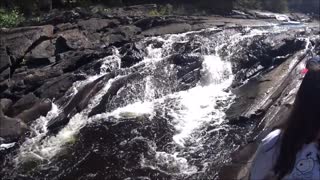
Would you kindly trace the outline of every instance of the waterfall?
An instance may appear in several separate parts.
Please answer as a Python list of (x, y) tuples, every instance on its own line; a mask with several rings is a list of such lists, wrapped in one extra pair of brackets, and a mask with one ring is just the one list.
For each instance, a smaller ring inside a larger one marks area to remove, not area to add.
[[(136, 44), (142, 45), (145, 54), (143, 60), (128, 68), (121, 68), (121, 56), (118, 49), (114, 48), (113, 55), (101, 59), (100, 74), (89, 76), (83, 81), (75, 82), (67, 94), (71, 97), (75, 96), (84, 86), (98, 79), (111, 72), (116, 72), (114, 77), (105, 82), (102, 89), (95, 94), (84, 109), (72, 115), (68, 123), (56, 134), (49, 134), (47, 127), (48, 122), (60, 115), (64, 109), (54, 103), (51, 110), (46, 117), (41, 117), (34, 122), (31, 127), (32, 131), (31, 135), (22, 143), (14, 157), (14, 165), (16, 170), (22, 169), (29, 162), (35, 162), (40, 168), (34, 170), (47, 170), (46, 165), (52, 165), (58, 156), (68, 147), (76, 142), (81, 129), (93, 124), (108, 122), (114, 123), (129, 120), (153, 123), (159, 119), (165, 119), (168, 126), (172, 127), (172, 141), (161, 147), (157, 146), (155, 142), (149, 144), (152, 158), (141, 155), (140, 168), (149, 168), (174, 177), (183, 178), (207, 171), (211, 162), (222, 163), (228, 162), (230, 153), (240, 147), (230, 138), (241, 139), (245, 134), (232, 134), (234, 131), (232, 127), (225, 123), (226, 111), (236, 99), (231, 87), (236, 75), (234, 68), (233, 57), (242, 50), (241, 42), (259, 37), (285, 32), (287, 28), (275, 26), (261, 28), (244, 28), (240, 30), (235, 28), (225, 29), (213, 28), (179, 34), (170, 34), (162, 36), (144, 38)], [(116, 83), (132, 74), (136, 73), (140, 76), (124, 80), (125, 84), (118, 88), (114, 95), (104, 104), (100, 103)], [(100, 105), (105, 108), (101, 113), (89, 115), (93, 109)], [(0, 146), (2, 148), (14, 146), (10, 144)], [(165, 150), (164, 146), (173, 146), (170, 150)], [(128, 143), (129, 139), (123, 139), (123, 144)], [(127, 129), (134, 134), (137, 130)], [(145, 137), (136, 136), (144, 141)], [(48, 177), (55, 177), (54, 173)]]

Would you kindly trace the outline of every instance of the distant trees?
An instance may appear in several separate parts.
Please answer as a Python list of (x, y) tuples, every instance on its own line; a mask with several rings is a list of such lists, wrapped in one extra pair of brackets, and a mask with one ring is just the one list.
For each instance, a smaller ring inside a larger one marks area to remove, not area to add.
[(288, 0), (262, 0), (261, 2), (262, 6), (261, 4), (262, 9), (264, 9), (269, 11), (278, 12), (286, 12), (288, 10), (287, 1)]
[(266, 10), (274, 12), (284, 12), (288, 11), (288, 9), (287, 0), (236, 0), (235, 5), (236, 7), (246, 9), (259, 9)]
[(318, 0), (288, 0), (288, 5), (289, 9), (290, 9), (306, 13), (315, 13), (319, 14), (320, 12), (320, 1)]
[(168, 3), (173, 5), (194, 7), (198, 9), (203, 9), (210, 12), (219, 13), (226, 13), (230, 12), (233, 8), (248, 9), (259, 9), (271, 11), (276, 12), (285, 12), (291, 10), (306, 12), (312, 12), (319, 13), (319, 0), (0, 0), (0, 8), (11, 9), (18, 9), (26, 15), (30, 15), (35, 12), (42, 10), (46, 11), (55, 8), (68, 8), (78, 6), (88, 7), (89, 5), (96, 4), (104, 4), (108, 6), (121, 6), (125, 5), (146, 4), (152, 3), (159, 4), (166, 4)]

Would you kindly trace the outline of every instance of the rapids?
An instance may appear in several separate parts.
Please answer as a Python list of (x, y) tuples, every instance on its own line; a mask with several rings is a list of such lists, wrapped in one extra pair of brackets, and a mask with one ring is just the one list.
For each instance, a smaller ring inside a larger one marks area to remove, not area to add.
[[(69, 117), (69, 122), (55, 134), (49, 132), (47, 124), (62, 113), (63, 107), (52, 102), (52, 108), (46, 117), (41, 117), (32, 124), (30, 134), (21, 144), (6, 160), (6, 166), (0, 171), (4, 178), (67, 179), (73, 178), (82, 179), (190, 179), (217, 178), (219, 168), (231, 161), (230, 154), (238, 149), (248, 141), (256, 122), (249, 121), (241, 126), (228, 123), (226, 112), (235, 101), (237, 96), (232, 89), (246, 83), (249, 79), (261, 75), (259, 74), (276, 66), (277, 62), (267, 66), (256, 64), (243, 75), (245, 67), (241, 67), (240, 54), (245, 52), (254, 43), (259, 44), (261, 39), (287, 32), (294, 27), (271, 25), (267, 27), (219, 28), (207, 29), (178, 34), (148, 37), (135, 44), (144, 51), (143, 60), (131, 67), (122, 67), (120, 48), (113, 47), (113, 55), (101, 59), (100, 74), (87, 75), (86, 80), (75, 82), (72, 88), (67, 91), (66, 98), (70, 99), (78, 93), (82, 87), (111, 72), (115, 72), (116, 76), (104, 83), (103, 88), (94, 95), (84, 109)], [(112, 85), (124, 78), (124, 83), (112, 97), (108, 99), (107, 104), (102, 104), (103, 110), (92, 112), (100, 103)], [(16, 144), (1, 144), (0, 149), (10, 148)], [(287, 54), (276, 54), (277, 59), (283, 59)], [(126, 79), (131, 73), (138, 73), (137, 77)], [(300, 26), (296, 29), (303, 31), (307, 28)]]

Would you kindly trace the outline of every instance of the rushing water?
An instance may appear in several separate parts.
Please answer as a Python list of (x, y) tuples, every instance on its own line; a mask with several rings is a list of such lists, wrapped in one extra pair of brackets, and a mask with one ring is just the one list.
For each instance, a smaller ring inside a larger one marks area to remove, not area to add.
[[(235, 96), (230, 89), (235, 75), (233, 71), (232, 58), (238, 52), (234, 51), (240, 42), (256, 37), (284, 32), (286, 28), (273, 26), (268, 28), (258, 28), (228, 29), (224, 30), (212, 28), (200, 31), (146, 38), (136, 43), (145, 49), (145, 55), (142, 61), (130, 68), (121, 68), (121, 56), (118, 49), (114, 48), (114, 55), (103, 58), (100, 74), (90, 76), (84, 81), (76, 82), (67, 94), (72, 97), (85, 85), (112, 71), (119, 71), (119, 75), (105, 83), (104, 87), (90, 100), (89, 104), (85, 109), (71, 117), (69, 123), (55, 135), (48, 134), (47, 125), (50, 120), (58, 116), (62, 108), (53, 103), (52, 109), (46, 117), (41, 117), (33, 123), (31, 135), (22, 144), (11, 158), (13, 162), (10, 167), (15, 170), (5, 169), (7, 177), (29, 177), (37, 173), (37, 177), (45, 177), (49, 179), (59, 174), (63, 165), (55, 163), (60, 154), (77, 143), (79, 131), (91, 124), (103, 124), (109, 120), (122, 122), (126, 119), (137, 121), (154, 123), (160, 119), (165, 119), (164, 129), (170, 131), (169, 135), (164, 132), (163, 134), (170, 137), (161, 144), (161, 137), (157, 137), (154, 141), (149, 139), (147, 144), (150, 149), (152, 157), (142, 156), (139, 160), (140, 169), (149, 168), (160, 173), (158, 177), (162, 177), (161, 173), (171, 178), (200, 178), (204, 176), (215, 178), (217, 171), (222, 165), (230, 160), (229, 155), (241, 145), (246, 137), (252, 125), (245, 127), (234, 127), (225, 123), (226, 110), (233, 103)], [(94, 107), (98, 105), (113, 83), (134, 71), (139, 71), (142, 77), (127, 83), (108, 103), (107, 109), (103, 112), (90, 117), (88, 115)], [(191, 60), (186, 64), (169, 59), (176, 54), (183, 54)], [(126, 144), (131, 139), (122, 139), (119, 146)], [(129, 128), (121, 131), (130, 131), (134, 133), (139, 130)], [(145, 137), (137, 136), (133, 139), (145, 139)], [(49, 173), (45, 176), (39, 172), (47, 172), (49, 168)], [(118, 152), (119, 156), (130, 152)], [(130, 178), (130, 174), (118, 176)]]

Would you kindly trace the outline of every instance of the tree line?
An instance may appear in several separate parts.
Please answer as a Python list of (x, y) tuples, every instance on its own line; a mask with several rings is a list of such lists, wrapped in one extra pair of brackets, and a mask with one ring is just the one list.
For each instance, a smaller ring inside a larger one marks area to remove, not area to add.
[(26, 15), (30, 15), (36, 10), (47, 11), (53, 8), (71, 8), (77, 6), (82, 6), (86, 7), (89, 5), (99, 4), (103, 4), (109, 6), (124, 6), (140, 4), (146, 4), (150, 3), (161, 4), (170, 4), (180, 6), (187, 5), (191, 6), (211, 12), (216, 13), (227, 13), (236, 8), (239, 9), (258, 9), (271, 11), (276, 12), (287, 12), (288, 10), (292, 10), (299, 11), (307, 13), (319, 13), (319, 0), (0, 0), (0, 7), (8, 9), (18, 8), (21, 11)]
[(320, 1), (318, 0), (236, 0), (234, 5), (238, 8), (251, 9), (257, 9), (266, 10), (274, 12), (280, 12), (278, 13), (292, 11), (298, 12), (309, 13), (319, 14), (320, 8)]

